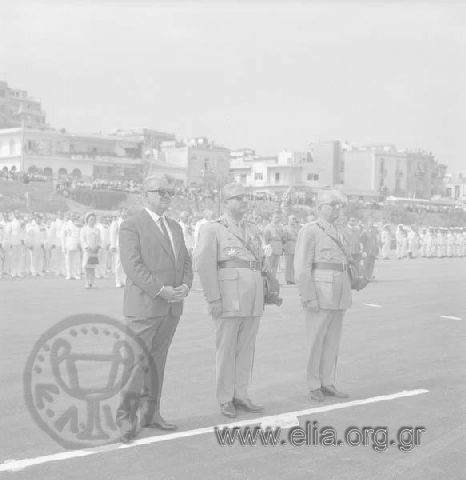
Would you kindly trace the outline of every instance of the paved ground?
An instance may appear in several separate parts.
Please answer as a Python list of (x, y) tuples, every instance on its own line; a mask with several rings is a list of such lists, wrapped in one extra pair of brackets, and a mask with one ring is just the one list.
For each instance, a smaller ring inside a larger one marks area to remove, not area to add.
[[(377, 280), (365, 290), (354, 295), (354, 306), (346, 315), (339, 363), (338, 386), (351, 393), (350, 401), (420, 389), (429, 391), (413, 396), (298, 416), (302, 426), (307, 421), (317, 421), (319, 426), (331, 425), (342, 435), (348, 426), (388, 426), (393, 439), (401, 426), (423, 426), (427, 430), (421, 437), (421, 445), (403, 454), (394, 446), (379, 454), (370, 447), (275, 446), (219, 447), (214, 433), (200, 434), (100, 453), (85, 457), (50, 461), (15, 472), (0, 471), (0, 478), (95, 479), (200, 478), (253, 479), (277, 478), (294, 479), (357, 479), (366, 478), (391, 479), (463, 479), (466, 466), (463, 451), (466, 411), (466, 259), (418, 259), (378, 263), (376, 270)], [(113, 289), (110, 281), (101, 282), (98, 290), (87, 291), (77, 282), (50, 279), (0, 280), (1, 357), (0, 362), (1, 397), (0, 461), (30, 459), (65, 451), (34, 424), (23, 403), (22, 376), (25, 363), (35, 341), (47, 328), (68, 315), (88, 311), (120, 318), (122, 291)], [(219, 414), (214, 395), (214, 335), (212, 322), (207, 316), (204, 301), (197, 285), (186, 304), (186, 312), (178, 328), (168, 359), (162, 409), (165, 417), (179, 424), (182, 432), (226, 422)], [(303, 323), (295, 287), (285, 287), (282, 292), (285, 300), (282, 308), (268, 307), (258, 335), (252, 397), (267, 407), (266, 416), (315, 407), (307, 401), (303, 377), (306, 354), (303, 339)], [(140, 437), (148, 437), (158, 433), (145, 431)]]

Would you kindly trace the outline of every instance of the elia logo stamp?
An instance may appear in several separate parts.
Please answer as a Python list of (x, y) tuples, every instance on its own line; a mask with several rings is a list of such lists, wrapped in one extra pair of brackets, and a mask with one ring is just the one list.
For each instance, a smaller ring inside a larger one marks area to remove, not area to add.
[(120, 441), (120, 433), (116, 420), (116, 413), (120, 403), (120, 393), (131, 388), (132, 377), (138, 369), (143, 369), (146, 375), (152, 376), (157, 374), (152, 358), (143, 342), (137, 337), (123, 324), (107, 316), (95, 314), (81, 314), (68, 317), (61, 321), (43, 334), (36, 343), (27, 361), (24, 373), (24, 392), (26, 405), (39, 427), (65, 448), (71, 449), (92, 447)]

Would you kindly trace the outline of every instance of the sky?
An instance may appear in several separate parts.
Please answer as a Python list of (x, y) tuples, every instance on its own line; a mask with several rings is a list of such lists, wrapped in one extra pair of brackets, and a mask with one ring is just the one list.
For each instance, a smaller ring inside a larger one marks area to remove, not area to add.
[(119, 128), (144, 127), (174, 133), (180, 138), (205, 136), (231, 149), (254, 148), (258, 154), (269, 155), (284, 150), (306, 150), (312, 141), (340, 139), (356, 145), (387, 143), (403, 148), (431, 151), (439, 161), (448, 165), (450, 172), (466, 171), (466, 2), (364, 2), (235, 1), (98, 1), (8, 0), (0, 3), (0, 76), (13, 87), (24, 89), (41, 100), (51, 126), (75, 132), (103, 132)]

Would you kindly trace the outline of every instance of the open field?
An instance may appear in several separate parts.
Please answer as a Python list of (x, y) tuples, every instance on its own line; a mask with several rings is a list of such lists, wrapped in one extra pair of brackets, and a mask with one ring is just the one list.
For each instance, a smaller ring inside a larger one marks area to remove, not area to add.
[[(226, 423), (227, 419), (219, 414), (215, 399), (214, 330), (197, 281), (188, 300), (169, 354), (162, 400), (162, 415), (180, 426), (179, 433), (160, 441), (161, 432), (145, 430), (138, 437), (148, 441), (122, 449), (116, 444), (106, 451), (79, 457), (59, 446), (35, 424), (24, 405), (22, 379), (25, 362), (35, 342), (44, 331), (68, 315), (84, 312), (102, 313), (121, 320), (122, 290), (114, 289), (111, 280), (100, 281), (96, 290), (85, 291), (82, 283), (51, 278), (0, 281), (1, 356), (0, 365), (2, 427), (0, 435), (0, 462), (27, 459), (22, 470), (9, 471), (8, 462), (0, 466), (0, 477), (18, 479), (196, 479), (222, 478), (229, 479), (365, 479), (463, 479), (466, 466), (462, 446), (466, 433), (466, 258), (458, 259), (425, 259), (379, 262), (376, 268), (377, 281), (355, 295), (353, 308), (346, 315), (340, 353), (337, 386), (352, 395), (347, 402), (369, 399), (368, 403), (342, 405), (338, 408), (291, 415), (303, 425), (308, 420), (332, 426), (342, 435), (348, 426), (388, 426), (392, 438), (401, 426), (423, 426), (426, 430), (422, 435), (420, 445), (405, 454), (394, 446), (379, 454), (369, 446), (339, 447), (277, 445), (220, 447), (213, 432), (199, 432), (200, 428)], [(275, 416), (283, 422), (285, 412), (297, 412), (322, 405), (308, 402), (304, 380), (305, 350), (303, 320), (295, 287), (283, 287), (283, 307), (269, 306), (262, 320), (257, 342), (251, 398), (266, 406), (265, 416)], [(421, 390), (418, 394), (375, 402), (372, 397)], [(47, 456), (40, 465), (33, 465), (35, 458), (62, 452), (66, 455), (54, 460)], [(258, 415), (247, 414), (237, 420), (250, 419), (253, 426)], [(327, 399), (325, 406), (338, 403)], [(284, 425), (281, 438), (287, 438)]]

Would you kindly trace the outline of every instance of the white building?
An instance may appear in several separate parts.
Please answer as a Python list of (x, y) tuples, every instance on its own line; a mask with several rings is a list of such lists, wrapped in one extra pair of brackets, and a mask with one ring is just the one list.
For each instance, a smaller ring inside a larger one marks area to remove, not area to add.
[(10, 129), (0, 129), (0, 169), (16, 170), (18, 172), (40, 171), (46, 176), (55, 177), (71, 175), (77, 178), (111, 178), (120, 179), (135, 178), (142, 173), (141, 144), (136, 141), (99, 135), (76, 135), (64, 131), (15, 128)]
[(446, 191), (446, 196), (457, 201), (459, 205), (466, 207), (466, 177), (461, 172), (455, 179), (450, 175), (446, 179), (445, 183)]
[(317, 166), (313, 155), (309, 152), (299, 152), (285, 151), (279, 152), (277, 156), (257, 156), (254, 151), (249, 149), (231, 151), (230, 171), (235, 181), (241, 183), (250, 187), (254, 190), (275, 191), (283, 191), (292, 186), (299, 186), (318, 187), (322, 186), (321, 178), (326, 168)]
[(164, 168), (170, 174), (180, 180), (186, 185), (196, 185), (217, 188), (230, 181), (230, 153), (229, 149), (215, 144), (204, 137), (200, 137), (182, 141), (175, 141), (163, 142), (160, 147), (160, 154), (158, 160), (152, 163), (156, 169)]

